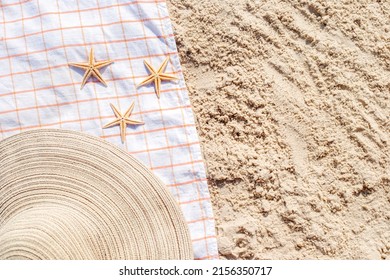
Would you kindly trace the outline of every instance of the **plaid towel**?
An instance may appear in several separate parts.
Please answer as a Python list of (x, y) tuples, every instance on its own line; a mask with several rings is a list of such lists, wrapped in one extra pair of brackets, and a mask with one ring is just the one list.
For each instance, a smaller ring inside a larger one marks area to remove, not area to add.
[[(128, 1), (122, 0), (67, 1), (21, 0), (2, 0), (0, 6), (0, 139), (26, 130), (45, 127), (75, 130), (101, 137), (125, 149), (145, 164), (166, 184), (180, 205), (190, 229), (196, 259), (212, 259), (218, 257), (213, 216), (204, 167), (192, 111), (183, 77), (172, 29), (165, 1), (157, 0)], [(114, 63), (102, 69), (101, 73), (108, 86), (104, 86), (96, 78), (90, 78), (82, 90), (80, 88), (84, 71), (67, 65), (71, 62), (87, 62), (90, 48), (94, 48), (96, 61), (113, 59)], [(157, 69), (166, 57), (170, 57), (165, 73), (176, 75), (179, 80), (162, 82), (160, 100), (156, 95), (153, 84), (136, 88), (138, 84), (150, 74), (142, 61), (147, 61)], [(113, 103), (123, 114), (133, 101), (135, 105), (131, 118), (142, 121), (144, 125), (128, 126), (125, 144), (121, 143), (119, 126), (102, 129), (104, 125), (115, 118), (109, 103)]]

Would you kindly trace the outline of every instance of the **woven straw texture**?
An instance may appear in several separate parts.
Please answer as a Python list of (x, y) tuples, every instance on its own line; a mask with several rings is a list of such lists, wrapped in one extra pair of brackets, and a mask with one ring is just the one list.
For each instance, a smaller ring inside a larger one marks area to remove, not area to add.
[(136, 159), (116, 146), (95, 137), (78, 132), (52, 129), (39, 129), (22, 133), (8, 138), (0, 142), (0, 259), (192, 259), (193, 255), (191, 242), (187, 226), (176, 202), (163, 184), (146, 168)]

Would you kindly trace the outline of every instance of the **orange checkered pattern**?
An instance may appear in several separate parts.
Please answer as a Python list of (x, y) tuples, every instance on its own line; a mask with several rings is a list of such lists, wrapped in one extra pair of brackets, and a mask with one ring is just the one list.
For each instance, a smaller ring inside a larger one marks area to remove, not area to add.
[[(167, 186), (180, 205), (190, 229), (196, 259), (213, 259), (218, 257), (213, 216), (203, 161), (192, 111), (181, 68), (171, 25), (165, 1), (157, 0), (140, 0), (136, 1), (110, 0), (77, 1), (71, 0), (27, 0), (23, 1), (2, 0), (0, 6), (0, 139), (26, 130), (45, 127), (75, 130), (101, 137), (125, 149), (149, 167)], [(80, 87), (84, 71), (67, 66), (71, 62), (85, 62), (92, 46), (97, 60), (114, 60), (112, 64), (100, 71), (108, 86), (104, 87), (99, 81), (91, 77), (81, 91)], [(166, 57), (170, 58), (165, 72), (179, 77), (178, 81), (166, 81), (162, 83), (160, 100), (156, 96), (153, 84), (137, 88), (137, 84), (150, 75), (144, 65), (144, 59), (157, 68)], [(123, 113), (134, 100), (135, 106), (131, 118), (145, 122), (144, 126), (128, 126), (125, 144), (121, 143), (119, 127), (101, 128), (114, 118), (110, 103), (114, 104)]]

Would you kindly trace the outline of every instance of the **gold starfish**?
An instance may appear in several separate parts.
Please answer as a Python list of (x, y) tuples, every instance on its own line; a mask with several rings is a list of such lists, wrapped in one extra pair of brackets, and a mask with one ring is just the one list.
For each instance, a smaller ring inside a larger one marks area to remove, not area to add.
[(145, 123), (143, 122), (129, 119), (134, 107), (134, 101), (123, 115), (122, 115), (116, 107), (112, 104), (110, 104), (111, 107), (114, 113), (116, 118), (115, 120), (111, 122), (106, 124), (103, 128), (107, 128), (116, 125), (120, 124), (120, 131), (122, 143), (124, 143), (126, 134), (126, 126), (129, 125), (140, 125)]
[(163, 73), (167, 65), (169, 58), (170, 57), (166, 57), (162, 64), (158, 69), (157, 72), (145, 59), (144, 62), (145, 65), (151, 73), (148, 77), (137, 86), (138, 87), (154, 82), (155, 90), (158, 97), (159, 99), (160, 97), (161, 81), (164, 80), (173, 80), (178, 78), (173, 75), (171, 75)]
[(106, 86), (107, 86), (106, 82), (104, 80), (99, 71), (99, 69), (108, 65), (112, 63), (112, 61), (111, 60), (107, 60), (96, 62), (95, 61), (93, 48), (91, 48), (89, 55), (89, 57), (88, 62), (82, 63), (69, 63), (70, 66), (72, 66), (86, 70), (85, 74), (84, 74), (82, 83), (80, 88), (81, 90), (84, 86), (86, 82), (91, 75), (95, 76), (98, 80)]

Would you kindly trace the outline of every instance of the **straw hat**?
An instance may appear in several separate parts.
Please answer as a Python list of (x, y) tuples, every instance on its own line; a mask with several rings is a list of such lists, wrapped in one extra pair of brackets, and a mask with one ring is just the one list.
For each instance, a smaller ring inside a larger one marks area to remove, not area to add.
[(187, 226), (177, 204), (165, 186), (143, 165), (123, 150), (98, 138), (72, 131), (49, 129), (40, 129), (21, 133), (0, 142), (0, 259), (193, 259), (192, 247)]

